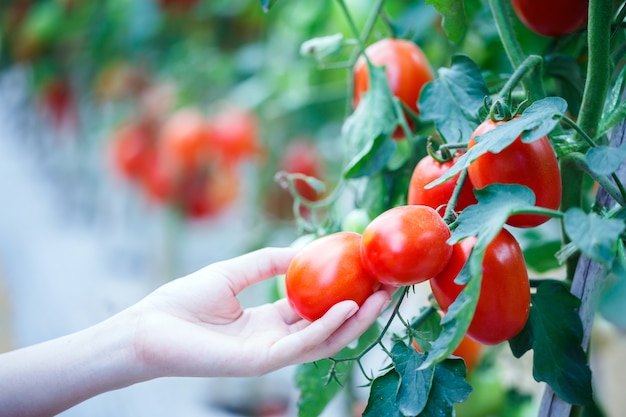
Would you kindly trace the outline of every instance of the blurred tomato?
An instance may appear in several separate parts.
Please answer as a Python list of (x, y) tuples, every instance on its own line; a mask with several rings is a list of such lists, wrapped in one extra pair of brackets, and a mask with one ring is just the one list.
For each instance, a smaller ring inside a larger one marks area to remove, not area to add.
[(163, 123), (160, 133), (160, 150), (163, 154), (166, 163), (171, 164), (178, 170), (183, 172), (188, 171), (193, 171), (199, 167), (209, 154), (210, 150), (208, 137), (210, 137), (209, 126), (204, 115), (196, 107), (187, 107), (178, 110), (169, 116)]
[(239, 193), (240, 185), (240, 179), (236, 170), (228, 166), (214, 166), (207, 170), (202, 170), (193, 174), (185, 176), (181, 182), (177, 197), (177, 202), (184, 216), (190, 219), (197, 219), (204, 218), (221, 213), (225, 209), (235, 200)]
[(146, 171), (151, 167), (156, 157), (156, 153), (154, 132), (151, 126), (141, 121), (125, 123), (114, 132), (111, 144), (112, 156), (114, 167), (125, 177), (132, 180), (136, 180), (146, 175)]
[(40, 103), (43, 110), (56, 128), (65, 127), (77, 128), (78, 118), (77, 110), (75, 106), (74, 96), (69, 82), (65, 78), (55, 77), (45, 83), (40, 93)]
[(260, 151), (259, 134), (259, 124), (256, 115), (250, 111), (232, 106), (228, 106), (211, 118), (210, 122), (212, 127), (210, 140), (212, 145), (223, 154), (225, 160), (229, 162), (237, 162), (245, 158), (253, 157)]

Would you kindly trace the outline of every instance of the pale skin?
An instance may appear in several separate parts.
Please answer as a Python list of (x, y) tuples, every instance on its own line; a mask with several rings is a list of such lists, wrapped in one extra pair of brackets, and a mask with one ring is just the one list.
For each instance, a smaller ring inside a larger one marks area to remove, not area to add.
[(10, 416), (53, 416), (79, 403), (99, 394), (156, 378), (171, 376), (206, 377), (248, 377), (261, 375), (291, 365), (314, 361), (333, 355), (360, 335), (373, 323), (390, 301), (390, 289), (384, 289), (375, 293), (359, 308), (354, 301), (344, 301), (335, 305), (321, 318), (313, 322), (303, 320), (294, 313), (286, 299), (252, 308), (243, 309), (236, 297), (244, 288), (285, 272), (297, 250), (290, 248), (264, 248), (232, 259), (215, 263), (189, 275), (172, 281), (162, 286), (137, 303), (106, 320), (79, 332), (0, 355), (0, 410)]

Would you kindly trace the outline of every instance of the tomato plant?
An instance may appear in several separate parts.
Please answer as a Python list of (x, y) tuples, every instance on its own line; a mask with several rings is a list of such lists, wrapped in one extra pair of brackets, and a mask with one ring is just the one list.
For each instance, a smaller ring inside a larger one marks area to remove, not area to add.
[[(483, 154), (468, 167), (468, 175), (473, 186), (479, 189), (493, 183), (518, 184), (527, 186), (534, 192), (537, 206), (550, 209), (558, 209), (561, 201), (561, 178), (559, 165), (556, 156), (549, 139), (545, 136), (530, 143), (525, 143), (520, 136), (510, 145), (497, 154), (487, 153)], [(533, 214), (521, 214), (509, 217), (508, 224), (518, 227), (534, 227), (546, 222), (550, 217)], [(469, 142), (468, 149), (476, 145), (476, 138), (502, 124), (506, 123), (506, 121), (495, 122), (489, 119), (476, 128)]]
[(321, 237), (308, 244), (294, 257), (287, 270), (285, 280), (287, 297), (295, 312), (303, 318), (312, 321), (321, 317), (334, 305), (341, 301), (352, 300), (360, 305), (379, 288), (380, 284), (363, 267), (360, 256), (361, 235), (353, 232), (339, 232)]
[(447, 243), (450, 233), (448, 227), (437, 212), (432, 207), (413, 205), (392, 207), (372, 220), (365, 228), (362, 235), (361, 255), (365, 268), (378, 280), (384, 284), (399, 286), (416, 284), (432, 278), (444, 268), (449, 260), (452, 252), (452, 246)]
[(542, 2), (539, 0), (512, 0), (513, 7), (517, 15), (520, 19), (528, 28), (541, 35), (549, 37), (564, 36), (582, 28), (587, 20), (587, 13), (589, 0), (558, 0), (547, 2)]
[[(530, 308), (530, 290), (528, 274), (522, 251), (516, 239), (506, 229), (502, 229), (492, 242), (487, 246), (482, 266), (482, 279), (479, 298), (467, 335), (478, 342), (489, 345), (501, 343), (510, 339), (519, 333), (526, 323)], [(456, 278), (465, 264), (475, 243), (475, 238), (469, 237), (454, 246), (450, 261), (443, 270), (429, 281), (435, 298), (442, 309), (447, 310), (464, 288), (454, 282)]]
[[(382, 39), (369, 46), (365, 51), (367, 58), (374, 65), (384, 67), (391, 92), (412, 112), (418, 114), (419, 110), (417, 105), (422, 87), (434, 77), (427, 58), (419, 46), (410, 41), (402, 39)], [(354, 86), (353, 107), (356, 108), (360, 102), (362, 97), (369, 89), (369, 70), (366, 58), (362, 55), (354, 66)], [(394, 132), (393, 137), (399, 139), (404, 138), (404, 132), (399, 126)], [(412, 116), (406, 117), (409, 126), (413, 126)]]
[[(442, 162), (437, 161), (431, 155), (427, 155), (420, 160), (413, 170), (410, 181), (407, 198), (408, 204), (417, 205), (426, 205), (435, 209), (443, 216), (447, 205), (451, 198), (455, 187), (460, 176), (459, 174), (444, 183), (428, 189), (427, 185), (441, 176), (454, 164), (455, 159)], [(466, 207), (476, 203), (476, 199), (473, 193), (473, 186), (467, 179), (455, 206), (455, 211), (461, 211)]]

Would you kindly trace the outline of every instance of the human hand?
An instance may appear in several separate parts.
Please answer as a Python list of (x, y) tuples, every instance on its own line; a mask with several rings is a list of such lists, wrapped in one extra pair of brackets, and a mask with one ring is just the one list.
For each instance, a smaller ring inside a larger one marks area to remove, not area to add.
[(215, 263), (189, 275), (166, 284), (126, 311), (137, 319), (134, 340), (134, 351), (147, 379), (164, 376), (256, 376), (293, 364), (308, 362), (332, 356), (363, 333), (376, 319), (390, 300), (389, 290), (381, 290), (372, 295), (359, 309), (355, 301), (346, 301), (336, 304), (321, 319), (311, 322), (300, 318), (290, 307), (286, 298), (269, 304), (243, 309), (237, 296), (244, 288), (284, 272), (297, 251), (292, 248), (265, 248), (228, 260)]

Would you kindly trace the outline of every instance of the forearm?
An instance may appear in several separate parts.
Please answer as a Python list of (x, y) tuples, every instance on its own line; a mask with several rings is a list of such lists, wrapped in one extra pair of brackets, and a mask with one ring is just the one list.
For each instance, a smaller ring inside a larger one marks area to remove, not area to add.
[(141, 372), (134, 358), (133, 349), (133, 324), (128, 322), (128, 318), (119, 315), (87, 329), (56, 339), (0, 355), (0, 410), (7, 415), (16, 416), (52, 416), (89, 398), (104, 392), (124, 387), (142, 380)]

